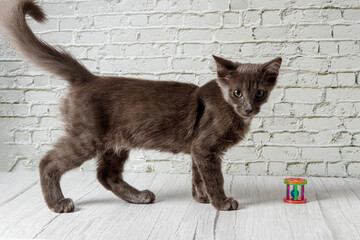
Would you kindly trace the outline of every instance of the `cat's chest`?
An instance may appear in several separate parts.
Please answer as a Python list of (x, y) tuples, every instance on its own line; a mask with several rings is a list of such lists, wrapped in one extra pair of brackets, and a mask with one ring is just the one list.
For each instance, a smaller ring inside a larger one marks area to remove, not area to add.
[(239, 124), (234, 124), (234, 125), (226, 129), (218, 140), (217, 143), (218, 148), (219, 146), (219, 150), (223, 152), (240, 142), (244, 139), (246, 134), (249, 130), (249, 128), (251, 120), (250, 121), (242, 122), (237, 123)]

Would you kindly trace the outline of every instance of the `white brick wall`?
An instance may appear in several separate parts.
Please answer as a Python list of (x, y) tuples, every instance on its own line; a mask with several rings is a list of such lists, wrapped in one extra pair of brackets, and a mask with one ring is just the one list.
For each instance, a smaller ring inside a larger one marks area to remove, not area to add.
[[(261, 62), (279, 56), (283, 57), (284, 62), (278, 86), (260, 114), (253, 120), (251, 132), (246, 139), (227, 153), (224, 158), (224, 171), (231, 174), (326, 176), (349, 177), (360, 177), (360, 87), (359, 83), (360, 57), (360, 0), (190, 0), (157, 0), (92, 1), (80, 0), (42, 0), (41, 3), (50, 19), (44, 26), (29, 20), (36, 34), (51, 44), (63, 46), (95, 73), (105, 75), (118, 75), (151, 79), (190, 82), (201, 85), (215, 77), (212, 53), (235, 60), (247, 62)], [(0, 37), (0, 171), (36, 169), (40, 158), (51, 146), (62, 133), (62, 124), (59, 119), (58, 108), (59, 99), (66, 93), (66, 83), (23, 60), (4, 38)], [(190, 157), (182, 154), (175, 155), (150, 151), (133, 151), (126, 170), (133, 171), (179, 172), (186, 173), (190, 171)], [(95, 167), (94, 161), (84, 164), (83, 169), (92, 171)]]

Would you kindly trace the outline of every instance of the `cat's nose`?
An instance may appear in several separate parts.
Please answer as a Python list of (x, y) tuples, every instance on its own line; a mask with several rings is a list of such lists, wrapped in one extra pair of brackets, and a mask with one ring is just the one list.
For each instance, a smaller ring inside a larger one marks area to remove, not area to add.
[(247, 109), (245, 109), (245, 111), (248, 115), (249, 114), (253, 112), (253, 109), (251, 108)]

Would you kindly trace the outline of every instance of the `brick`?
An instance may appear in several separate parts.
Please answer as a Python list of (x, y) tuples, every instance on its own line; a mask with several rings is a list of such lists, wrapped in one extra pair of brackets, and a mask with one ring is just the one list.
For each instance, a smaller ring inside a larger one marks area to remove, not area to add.
[(344, 125), (346, 129), (359, 129), (360, 123), (360, 118), (345, 118), (344, 121)]
[(341, 152), (341, 159), (347, 161), (359, 161), (360, 157), (360, 151), (359, 147), (345, 147), (340, 150)]
[(296, 88), (287, 88), (289, 89), (285, 89), (285, 97), (286, 101), (291, 102), (319, 102), (321, 99), (323, 92), (321, 89), (303, 88), (302, 89)]
[(287, 166), (287, 174), (291, 176), (299, 176), (304, 174), (305, 172), (305, 164), (303, 163), (288, 163)]
[(317, 80), (317, 86), (321, 87), (325, 87), (336, 86), (336, 79), (334, 74), (326, 74), (324, 75), (318, 75)]
[(42, 91), (31, 91), (33, 90), (25, 92), (25, 101), (28, 102), (48, 103), (54, 103), (58, 102), (58, 100), (55, 93), (54, 92)]
[(339, 54), (344, 55), (349, 54), (353, 54), (355, 52), (359, 52), (360, 50), (360, 44), (354, 41), (342, 41), (340, 42), (339, 43)]
[(14, 135), (14, 139), (15, 143), (30, 143), (31, 141), (31, 135), (29, 131), (15, 131)]
[(59, 32), (52, 32), (44, 33), (40, 35), (40, 38), (46, 42), (53, 44), (68, 44), (73, 42), (73, 34), (72, 32), (68, 32), (63, 31)]
[(308, 22), (312, 23), (317, 22), (324, 22), (337, 20), (341, 19), (341, 13), (340, 9), (323, 9), (319, 10), (315, 9), (317, 10), (304, 10), (304, 22)]
[(272, 161), (274, 162), (269, 162), (268, 171), (269, 175), (278, 175), (276, 176), (286, 175), (286, 163), (284, 162), (276, 162)]
[(178, 26), (184, 24), (184, 14), (171, 14), (173, 15), (168, 15), (166, 19), (167, 20), (163, 22), (162, 25), (174, 26)]
[(170, 165), (171, 163), (170, 168), (171, 173), (190, 173), (191, 171), (191, 162), (189, 158), (187, 161), (172, 161), (171, 160)]
[(139, 38), (138, 36), (139, 41), (169, 41), (174, 40), (176, 31), (173, 29), (141, 29), (143, 30), (139, 30)]
[(292, 160), (297, 158), (297, 153), (296, 148), (290, 147), (263, 147), (262, 150), (262, 156), (264, 159), (281, 160)]
[(133, 15), (129, 17), (129, 23), (131, 26), (138, 27), (143, 27), (148, 25), (148, 17), (147, 15), (137, 14), (138, 15)]
[[(207, 10), (209, 7), (209, 1), (205, 0), (195, 0), (191, 1), (192, 5), (191, 3), (191, 8), (192, 10), (201, 11)], [(169, 2), (165, 0), (164, 0), (164, 2)], [(166, 10), (168, 9), (167, 7)]]
[(52, 117), (42, 117), (40, 120), (40, 122), (39, 127), (43, 129), (58, 129), (63, 128), (63, 124), (64, 125), (62, 121), (60, 121), (60, 119)]
[(265, 26), (263, 27), (256, 27), (254, 30), (254, 36), (256, 40), (261, 39), (281, 39), (279, 40), (289, 39), (290, 37), (291, 32), (289, 27), (285, 26), (280, 27), (280, 26)]
[(13, 77), (0, 77), (0, 87), (3, 88), (11, 88), (15, 86), (15, 82)]
[(148, 25), (151, 26), (160, 26), (164, 24), (165, 24), (166, 20), (167, 20), (165, 15), (163, 14), (153, 14), (148, 16)]
[(131, 29), (121, 29), (117, 30), (112, 30), (110, 33), (111, 37), (111, 42), (113, 43), (132, 42), (137, 41), (138, 35), (138, 34), (137, 30)]
[(335, 114), (333, 115), (342, 116), (350, 116), (354, 117), (358, 115), (360, 108), (357, 103), (342, 102), (340, 103), (336, 103), (336, 106), (332, 107), (335, 109)]
[(202, 52), (202, 44), (184, 44), (183, 47), (183, 54), (193, 56), (200, 56)]
[(137, 71), (135, 72), (143, 71), (141, 72), (148, 71), (154, 72), (158, 71), (162, 71), (168, 68), (167, 65), (167, 59), (165, 58), (154, 58), (150, 59), (136, 59), (132, 61), (127, 60), (129, 59), (115, 60), (101, 60), (99, 64), (102, 71), (112, 72), (116, 72), (120, 69), (124, 69), (126, 71)]
[(282, 117), (278, 118), (264, 118), (263, 123), (262, 125), (264, 129), (271, 130), (285, 130), (283, 129), (290, 130), (297, 130), (299, 127), (299, 121), (295, 118), (285, 118)]
[(298, 74), (298, 77), (297, 86), (302, 87), (316, 87), (318, 86), (317, 84), (318, 80), (318, 76), (319, 75), (310, 73), (307, 73), (303, 74)]
[(336, 42), (320, 42), (320, 54), (326, 54), (324, 55), (331, 54), (336, 54), (338, 53), (337, 44)]
[(246, 164), (244, 163), (226, 163), (225, 168), (225, 172), (229, 174), (238, 175), (243, 175), (247, 173)]
[(28, 109), (28, 105), (24, 104), (0, 104), (0, 116), (27, 116), (29, 111)]
[(286, 10), (282, 12), (282, 18), (284, 22), (290, 22), (288, 23), (297, 22), (302, 22), (304, 19), (304, 12), (303, 10), (287, 9)]
[(224, 159), (231, 161), (243, 161), (250, 160), (248, 161), (255, 160), (258, 158), (258, 153), (255, 148), (245, 147), (234, 147), (230, 149), (229, 149), (224, 156)]
[(221, 15), (217, 13), (205, 13), (207, 14), (199, 15), (189, 15), (185, 16), (184, 21), (184, 25), (188, 27), (190, 26), (193, 27), (197, 28), (200, 27), (219, 27), (221, 22), (220, 17), (221, 19)]
[(261, 21), (261, 15), (260, 11), (248, 11), (244, 12), (244, 22), (243, 22), (245, 26), (256, 26), (260, 25)]
[(35, 143), (50, 143), (50, 136), (48, 132), (49, 131), (34, 131), (32, 134), (32, 141)]
[(267, 164), (264, 162), (251, 162), (253, 163), (248, 163), (248, 172), (253, 175), (267, 175)]
[(47, 104), (47, 105), (38, 104), (34, 104), (33, 106), (32, 104), (30, 111), (32, 115), (39, 116), (58, 116), (59, 114), (59, 107), (56, 105), (51, 105)]
[(359, 19), (360, 13), (360, 9), (347, 9), (343, 11), (343, 19), (347, 20), (348, 21), (358, 21)]
[(328, 163), (327, 167), (328, 171), (328, 175), (334, 177), (344, 177), (346, 175), (346, 171), (345, 166), (343, 163)]
[(238, 13), (234, 13), (230, 12), (226, 13), (226, 11), (223, 16), (223, 20), (224, 26), (236, 26), (240, 24), (240, 14)]
[(350, 56), (348, 57), (343, 57), (333, 58), (331, 61), (331, 69), (334, 70), (344, 70), (353, 69), (357, 69), (359, 68), (360, 56)]
[(182, 29), (184, 30), (179, 30), (178, 40), (181, 41), (189, 42), (196, 41), (211, 41), (212, 39), (212, 35), (210, 30), (192, 30)]
[(254, 143), (257, 144), (262, 144), (266, 143), (270, 141), (270, 134), (266, 132), (255, 132), (257, 133), (252, 133)]
[(238, 28), (234, 29), (220, 29), (215, 31), (214, 34), (216, 40), (221, 41), (239, 41), (250, 40), (251, 38), (251, 30), (249, 29), (241, 28)]
[(355, 24), (353, 25), (335, 25), (333, 28), (333, 32), (334, 38), (356, 38), (354, 37), (360, 35), (360, 26), (359, 24)]
[(303, 160), (321, 161), (336, 161), (340, 160), (340, 152), (338, 148), (304, 148), (303, 147), (301, 156)]
[[(94, 23), (94, 18), (96, 21), (96, 16), (95, 18), (83, 17), (79, 17), (73, 18), (75, 17), (70, 17), (68, 18), (62, 18), (59, 22), (60, 30), (62, 31), (73, 30), (77, 30), (77, 31), (81, 29), (88, 30), (94, 27), (92, 26)], [(98, 27), (99, 29), (99, 26), (95, 24), (95, 27)], [(109, 27), (109, 25), (105, 26), (107, 27), (104, 26), (104, 28)]]
[(338, 129), (341, 123), (341, 121), (337, 118), (323, 118), (317, 117), (319, 118), (304, 118), (303, 121), (303, 125), (305, 129), (310, 130), (319, 130)]
[(172, 63), (173, 69), (178, 70), (188, 69), (190, 70), (201, 69), (207, 66), (207, 62), (203, 60), (193, 59), (174, 59)]
[(253, 0), (251, 3), (253, 8), (278, 8), (278, 6), (280, 6), (284, 4), (284, 2), (279, 0)]
[(24, 95), (23, 91), (19, 90), (0, 90), (0, 101), (3, 102), (21, 102), (23, 100), (24, 96)]
[(281, 20), (281, 17), (279, 11), (265, 11), (263, 12), (262, 13), (262, 24), (265, 25), (276, 25), (280, 24)]
[(303, 55), (316, 55), (318, 53), (318, 49), (319, 47), (317, 42), (300, 42), (299, 44), (299, 48), (300, 48)]
[(326, 164), (324, 163), (309, 162), (306, 167), (306, 173), (310, 176), (322, 176), (326, 175)]
[(90, 1), (79, 1), (77, 2), (75, 10), (77, 14), (84, 15), (88, 16), (88, 15), (96, 13), (107, 13), (111, 12), (111, 9), (110, 2), (104, 2), (101, 4), (100, 5), (98, 1), (94, 1), (88, 0)]
[(297, 25), (294, 30), (293, 37), (299, 39), (304, 39), (323, 38), (331, 38), (331, 26), (327, 25)]
[(329, 63), (326, 58), (314, 57), (298, 57), (296, 58), (290, 62), (289, 66), (295, 69), (304, 70), (310, 70), (320, 72), (327, 72)]
[(326, 99), (329, 101), (348, 100), (359, 100), (360, 98), (360, 89), (356, 88), (334, 88), (336, 89), (329, 88), (331, 89), (327, 89), (326, 95)]
[(229, 7), (231, 0), (211, 0), (213, 1), (209, 1), (209, 9), (212, 10), (229, 10)]
[(213, 54), (219, 54), (220, 50), (220, 45), (217, 43), (211, 43), (203, 45), (202, 51), (202, 55), (205, 56), (209, 56)]
[(247, 9), (249, 7), (248, 3), (249, 5), (248, 1), (247, 1), (231, 0), (230, 5), (230, 9), (233, 10), (238, 10)]
[(108, 37), (106, 32), (79, 32), (77, 35), (76, 39), (76, 43), (81, 44), (103, 44), (107, 42)]
[(359, 162), (357, 163), (350, 163), (348, 166), (347, 171), (348, 169), (348, 174), (353, 177), (359, 177), (360, 175), (360, 164)]

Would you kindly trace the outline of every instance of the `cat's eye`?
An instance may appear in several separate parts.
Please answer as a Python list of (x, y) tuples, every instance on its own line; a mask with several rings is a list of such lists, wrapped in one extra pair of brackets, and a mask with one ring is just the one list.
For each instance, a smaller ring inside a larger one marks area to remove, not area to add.
[(264, 95), (264, 91), (257, 91), (255, 95), (256, 98), (262, 98)]
[(242, 94), (240, 90), (234, 90), (234, 96), (238, 98), (242, 97)]

